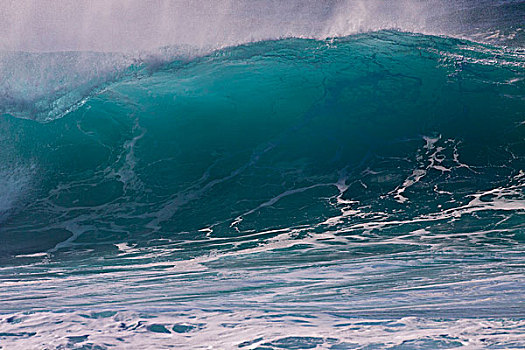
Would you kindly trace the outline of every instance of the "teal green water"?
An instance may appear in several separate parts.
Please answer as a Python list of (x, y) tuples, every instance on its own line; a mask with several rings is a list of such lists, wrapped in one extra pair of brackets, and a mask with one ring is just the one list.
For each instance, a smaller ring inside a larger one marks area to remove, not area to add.
[[(380, 348), (455, 348), (463, 345), (521, 347), (525, 313), (523, 304), (525, 223), (525, 60), (523, 50), (482, 45), (463, 40), (386, 31), (322, 41), (294, 39), (262, 42), (219, 50), (205, 56), (162, 64), (137, 64), (89, 85), (92, 94), (79, 100), (86, 87), (76, 87), (45, 107), (31, 105), (36, 121), (18, 117), (32, 115), (21, 103), (11, 100), (16, 112), (5, 109), (0, 121), (0, 214), (1, 310), (13, 316), (28, 311), (62, 322), (89, 322), (87, 328), (122, 329), (124, 339), (147, 339), (147, 334), (185, 334), (196, 342), (222, 335), (234, 346), (253, 348), (364, 348), (366, 344)], [(0, 321), (1, 329), (40, 345), (47, 333), (25, 336), (19, 324)], [(396, 327), (406, 336), (421, 328), (428, 330), (400, 345), (387, 335)], [(91, 334), (92, 346), (120, 342), (113, 337), (99, 339)], [(508, 332), (506, 340), (488, 332), (483, 323)], [(87, 344), (89, 338), (75, 339), (67, 344)], [(169, 339), (182, 347), (185, 338)], [(100, 311), (109, 312), (106, 316), (88, 316)], [(287, 324), (290, 333), (278, 333)]]

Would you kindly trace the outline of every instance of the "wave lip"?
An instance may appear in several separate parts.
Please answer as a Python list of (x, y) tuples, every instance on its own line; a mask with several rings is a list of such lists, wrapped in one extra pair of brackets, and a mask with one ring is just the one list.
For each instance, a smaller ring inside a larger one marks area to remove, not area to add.
[(44, 121), (55, 119), (70, 110), (98, 87), (107, 83), (118, 76), (120, 72), (132, 64), (132, 60), (121, 54), (78, 52), (33, 53), (24, 52), (2, 52), (0, 56), (0, 73), (3, 78), (0, 88), (0, 113), (8, 113), (19, 117)]
[[(141, 78), (156, 72), (210, 59), (218, 59), (222, 56), (229, 56), (233, 59), (249, 58), (250, 55), (264, 54), (264, 50), (273, 51), (272, 45), (280, 41), (272, 40), (214, 50), (212, 47), (201, 48), (183, 45), (162, 47), (158, 49), (127, 54), (119, 53), (89, 52), (50, 52), (46, 53), (16, 52), (0, 52), (0, 73), (4, 78), (0, 85), (0, 113), (33, 120), (48, 122), (66, 115), (84, 104), (88, 98), (97, 94), (112, 84)], [(444, 56), (442, 60), (457, 61), (464, 60), (474, 63), (508, 65), (523, 68), (525, 60), (521, 49), (489, 46), (452, 38), (446, 39), (437, 40), (442, 43), (456, 45), (434, 53)], [(346, 37), (312, 41), (321, 48), (325, 45), (329, 46), (336, 42), (343, 43), (354, 40), (358, 42), (376, 38), (379, 42), (371, 44), (381, 51), (380, 40), (399, 40), (399, 45), (416, 45), (420, 43), (425, 51), (435, 51), (431, 44), (432, 36), (383, 30), (383, 31), (353, 35)], [(299, 39), (290, 38), (299, 48), (309, 44), (309, 39)], [(518, 82), (523, 78), (519, 75), (513, 81)], [(500, 57), (494, 61), (494, 56)]]

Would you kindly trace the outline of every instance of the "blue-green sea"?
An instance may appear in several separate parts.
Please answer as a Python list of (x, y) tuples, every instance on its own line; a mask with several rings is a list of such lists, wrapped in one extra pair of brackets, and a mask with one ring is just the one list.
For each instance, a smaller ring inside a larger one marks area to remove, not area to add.
[(494, 349), (525, 348), (525, 51), (519, 41), (511, 44), (387, 29), (324, 39), (286, 38), (251, 42), (190, 54), (186, 47), (164, 46), (162, 58), (111, 52), (2, 52), (4, 82), (0, 82), (0, 349)]

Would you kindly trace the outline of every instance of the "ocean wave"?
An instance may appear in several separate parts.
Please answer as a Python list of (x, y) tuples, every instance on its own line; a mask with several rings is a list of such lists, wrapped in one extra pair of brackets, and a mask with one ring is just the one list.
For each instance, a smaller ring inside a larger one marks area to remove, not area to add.
[[(92, 81), (71, 89), (78, 100), (55, 113), (58, 103), (34, 116), (44, 115), (43, 123), (3, 116), (4, 144), (20, 144), (22, 160), (38, 162), (40, 191), (36, 201), (16, 215), (3, 231), (10, 232), (31, 217), (62, 234), (47, 234), (39, 251), (61, 247), (54, 238), (73, 244), (135, 240), (205, 238), (215, 235), (232, 238), (231, 234), (306, 225), (335, 220), (346, 202), (354, 214), (368, 207), (361, 215), (393, 217), (397, 220), (462, 208), (477, 192), (515, 185), (513, 179), (523, 167), (523, 99), (524, 55), (519, 51), (492, 47), (456, 39), (386, 31), (323, 41), (292, 39), (262, 42), (219, 50), (203, 56), (129, 68), (116, 79), (106, 80), (86, 97), (80, 94), (96, 85)], [(53, 92), (41, 101), (63, 100), (65, 94)], [(290, 218), (284, 226), (274, 210), (281, 211)]]
[(522, 49), (477, 43), (462, 39), (389, 30), (322, 40), (293, 38), (255, 42), (198, 53), (178, 47), (165, 47), (160, 54), (58, 53), (41, 54), (9, 53), (12, 75), (2, 84), (0, 141), (0, 346), (29, 348), (196, 347), (200, 344), (220, 348), (388, 348), (523, 347), (523, 245), (525, 241), (525, 57)]

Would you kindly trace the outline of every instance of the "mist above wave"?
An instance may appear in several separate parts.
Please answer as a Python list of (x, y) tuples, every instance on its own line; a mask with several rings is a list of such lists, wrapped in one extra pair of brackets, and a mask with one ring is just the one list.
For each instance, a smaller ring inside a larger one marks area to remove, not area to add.
[(168, 45), (187, 45), (215, 48), (255, 41), (289, 37), (324, 39), (328, 37), (344, 36), (359, 32), (393, 28), (405, 31), (453, 36), (465, 35), (479, 39), (487, 38), (507, 40), (509, 35), (516, 37), (523, 26), (524, 10), (523, 1), (491, 1), (483, 0), (439, 1), (429, 0), (421, 1), (339, 0), (243, 1), (221, 0), (214, 1), (190, 0), (171, 1), (163, 0), (109, 0), (104, 2), (59, 0), (45, 3), (33, 0), (0, 3), (0, 50), (61, 51), (67, 50), (118, 51), (145, 50)]

